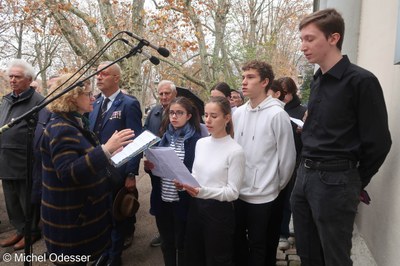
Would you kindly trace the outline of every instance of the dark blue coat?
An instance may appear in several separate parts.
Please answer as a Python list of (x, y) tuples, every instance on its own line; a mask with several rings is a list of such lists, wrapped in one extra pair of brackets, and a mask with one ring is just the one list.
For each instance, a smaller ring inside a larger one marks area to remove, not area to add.
[[(136, 137), (142, 132), (142, 114), (139, 101), (135, 97), (126, 95), (120, 92), (115, 99), (105, 116), (103, 125), (99, 133), (96, 132), (101, 144), (105, 144), (116, 130), (120, 131), (120, 130), (128, 128), (133, 129)], [(120, 175), (121, 175), (114, 186), (117, 190), (124, 185), (125, 179), (129, 173), (138, 175), (139, 171), (139, 166), (142, 155), (138, 155), (125, 164), (118, 168)], [(104, 98), (100, 96), (94, 103), (94, 110), (89, 114), (90, 130), (94, 131), (94, 127)]]
[(71, 114), (53, 114), (44, 132), (41, 145), (43, 164), (42, 217), (44, 238), (49, 253), (76, 255), (91, 255), (92, 260), (100, 255), (111, 242), (111, 230), (112, 226), (109, 176), (106, 175), (106, 168), (109, 164), (109, 160), (91, 132), (83, 129)]

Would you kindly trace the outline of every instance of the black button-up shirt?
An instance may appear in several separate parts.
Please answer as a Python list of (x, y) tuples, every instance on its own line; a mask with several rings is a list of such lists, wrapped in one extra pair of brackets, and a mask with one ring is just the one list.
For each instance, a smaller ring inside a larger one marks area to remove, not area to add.
[(386, 108), (382, 90), (378, 80), (372, 73), (351, 63), (346, 55), (341, 60), (327, 72), (323, 74), (319, 68), (311, 84), (311, 91), (308, 108), (308, 116), (303, 128), (302, 137), (303, 145), (302, 156), (316, 160), (327, 160), (346, 159), (359, 162), (359, 171), (364, 187), (368, 184), (373, 175), (377, 172), (390, 149), (391, 141)]

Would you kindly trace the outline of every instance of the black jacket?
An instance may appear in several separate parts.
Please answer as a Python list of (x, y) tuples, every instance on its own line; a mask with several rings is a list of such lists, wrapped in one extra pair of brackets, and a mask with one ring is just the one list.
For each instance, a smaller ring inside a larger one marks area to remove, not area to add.
[[(21, 122), (10, 128), (2, 134), (0, 136), (0, 179), (17, 180), (25, 179), (27, 175), (27, 137), (28, 129), (26, 121), (21, 121)], [(31, 87), (29, 89), (22, 93), (18, 99), (13, 98), (11, 93), (4, 96), (0, 108), (0, 127), (1, 127), (10, 122), (12, 118), (18, 117), (25, 113), (42, 101), (43, 97), (39, 94)]]
[[(293, 95), (293, 99), (289, 102), (285, 104), (284, 108), (285, 110), (289, 115), (291, 117), (302, 120), (307, 109), (307, 108), (301, 105), (301, 101), (297, 95)], [(295, 143), (296, 153), (296, 158), (299, 160), (302, 147), (301, 134), (296, 132), (297, 128), (297, 125), (293, 122), (291, 122), (293, 130), (293, 134)]]

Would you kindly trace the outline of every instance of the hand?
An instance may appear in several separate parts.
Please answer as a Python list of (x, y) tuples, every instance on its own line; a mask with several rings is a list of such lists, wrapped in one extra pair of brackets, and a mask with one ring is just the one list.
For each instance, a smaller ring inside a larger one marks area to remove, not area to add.
[(134, 178), (126, 178), (125, 181), (125, 188), (129, 191), (131, 192), (135, 190), (136, 188), (136, 179)]
[(368, 192), (366, 190), (362, 190), (359, 197), (360, 201), (368, 205), (370, 204), (371, 198), (369, 196)]
[(177, 190), (183, 190), (184, 189), (183, 184), (182, 184), (178, 181), (175, 179), (173, 181)]
[(197, 196), (199, 193), (200, 188), (198, 187), (193, 187), (186, 184), (183, 184), (183, 188), (193, 197), (197, 197)]
[(303, 122), (305, 122), (308, 116), (308, 110), (306, 110), (302, 119)]
[(144, 168), (146, 171), (150, 171), (151, 170), (155, 168), (153, 167), (155, 167), (153, 163), (148, 160), (144, 160)]
[(135, 135), (133, 130), (129, 129), (125, 129), (120, 131), (115, 131), (113, 135), (110, 138), (104, 145), (104, 147), (111, 153), (109, 154), (113, 154), (117, 151), (118, 151), (124, 146), (132, 142)]

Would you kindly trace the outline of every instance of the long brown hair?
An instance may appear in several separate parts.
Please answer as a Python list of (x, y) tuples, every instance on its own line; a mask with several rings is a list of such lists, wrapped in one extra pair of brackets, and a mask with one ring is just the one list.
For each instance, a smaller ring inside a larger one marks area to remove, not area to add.
[(225, 116), (230, 114), (231, 118), (225, 128), (226, 132), (233, 138), (234, 137), (234, 133), (232, 120), (232, 115), (231, 110), (230, 103), (226, 97), (218, 96), (216, 97), (211, 97), (207, 103), (213, 103), (217, 104), (220, 108), (222, 112)]
[(195, 128), (196, 132), (201, 132), (200, 125), (200, 117), (197, 109), (193, 103), (192, 102), (192, 101), (185, 97), (178, 97), (171, 101), (171, 102), (166, 109), (164, 113), (160, 129), (160, 134), (163, 135), (166, 131), (170, 122), (169, 118), (169, 114), (170, 106), (174, 104), (178, 104), (182, 106), (186, 111), (189, 114), (191, 114), (191, 117), (188, 122), (189, 123)]

